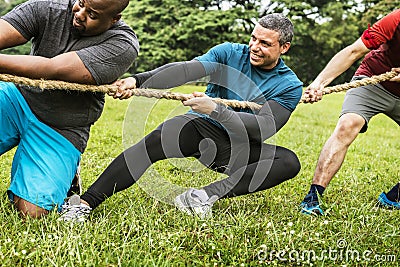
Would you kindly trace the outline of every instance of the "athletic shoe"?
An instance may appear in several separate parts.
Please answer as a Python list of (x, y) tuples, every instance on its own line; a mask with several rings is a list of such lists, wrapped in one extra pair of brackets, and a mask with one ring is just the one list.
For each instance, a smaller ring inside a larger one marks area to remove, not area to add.
[(71, 186), (68, 192), (67, 193), (67, 197), (70, 197), (75, 194), (81, 195), (82, 193), (81, 179), (80, 174), (80, 167), (79, 165), (76, 173), (72, 181)]
[(301, 213), (309, 215), (324, 215), (324, 213), (321, 207), (320, 208), (319, 194), (316, 192), (312, 192), (314, 193), (309, 193), (304, 199), (300, 205), (301, 211)]
[(183, 193), (176, 197), (174, 203), (177, 208), (181, 211), (189, 215), (193, 215), (197, 216), (201, 219), (207, 219), (212, 217), (212, 207), (214, 203), (218, 200), (218, 196), (214, 195), (209, 197), (207, 201), (202, 201), (195, 193), (196, 189), (191, 188)]
[(395, 202), (388, 199), (385, 193), (381, 193), (378, 198), (378, 201), (381, 206), (392, 209), (400, 209), (400, 202)]
[(81, 203), (79, 195), (74, 195), (69, 198), (68, 202), (65, 202), (61, 207), (60, 218), (57, 219), (60, 221), (81, 222), (85, 222), (88, 217), (92, 209), (87, 205), (82, 203)]

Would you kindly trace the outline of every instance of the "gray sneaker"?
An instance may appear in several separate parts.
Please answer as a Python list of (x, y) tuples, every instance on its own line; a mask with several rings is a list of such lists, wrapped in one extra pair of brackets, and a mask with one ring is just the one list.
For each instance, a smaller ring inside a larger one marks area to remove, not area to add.
[(174, 201), (175, 206), (181, 211), (189, 215), (193, 215), (197, 216), (201, 219), (207, 219), (212, 217), (212, 207), (214, 203), (218, 200), (218, 196), (214, 195), (210, 197), (206, 201), (202, 201), (195, 193), (196, 189), (191, 188), (176, 197)]
[(88, 205), (81, 203), (79, 195), (74, 195), (70, 197), (68, 201), (64, 203), (61, 207), (61, 213), (60, 211), (61, 216), (57, 219), (60, 221), (81, 222), (85, 222), (88, 217), (90, 213), (92, 210)]

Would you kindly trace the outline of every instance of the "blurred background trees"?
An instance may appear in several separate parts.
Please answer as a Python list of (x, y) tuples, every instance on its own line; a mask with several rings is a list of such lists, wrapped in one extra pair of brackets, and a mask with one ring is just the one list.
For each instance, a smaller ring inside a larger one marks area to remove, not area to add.
[[(295, 36), (289, 53), (282, 58), (294, 70), (305, 85), (309, 84), (322, 69), (331, 57), (341, 49), (355, 41), (369, 25), (398, 7), (398, 0), (305, 0), (301, 1), (293, 0), (282, 0), (278, 1), (270, 0), (239, 0), (235, 1), (203, 0), (131, 0), (129, 5), (123, 14), (123, 20), (133, 28), (138, 36), (141, 46), (141, 50), (137, 60), (130, 69), (131, 73), (149, 70), (169, 62), (188, 60), (202, 54), (215, 45), (224, 42), (248, 43), (252, 29), (258, 18), (268, 13), (281, 12), (291, 19), (295, 27)], [(24, 0), (0, 0), (0, 14), (4, 14)], [(357, 64), (335, 80), (335, 84), (349, 81), (354, 72)], [(5, 50), (1, 53), (28, 54), (29, 50), (29, 45)]]

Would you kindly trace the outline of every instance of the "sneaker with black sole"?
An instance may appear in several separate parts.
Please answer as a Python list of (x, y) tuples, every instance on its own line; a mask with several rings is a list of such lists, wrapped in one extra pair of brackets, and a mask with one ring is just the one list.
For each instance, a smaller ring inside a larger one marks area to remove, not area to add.
[(181, 211), (189, 215), (197, 216), (201, 219), (207, 219), (212, 217), (212, 207), (214, 203), (218, 200), (218, 196), (214, 195), (209, 197), (207, 201), (202, 201), (195, 193), (196, 189), (191, 188), (176, 197), (174, 203), (177, 208)]
[(83, 203), (81, 203), (80, 196), (78, 195), (74, 195), (69, 198), (67, 202), (66, 202), (61, 206), (61, 210), (60, 212), (61, 216), (57, 219), (60, 221), (71, 222), (85, 222), (89, 215), (92, 210), (89, 206)]
[(318, 216), (320, 215), (324, 215), (324, 213), (321, 207), (320, 206), (319, 194), (317, 192), (313, 192), (308, 194), (301, 203), (300, 206), (301, 209), (301, 213), (308, 215), (314, 215)]
[(380, 206), (391, 209), (400, 209), (400, 202), (398, 202), (392, 201), (388, 199), (386, 193), (384, 193), (384, 192), (380, 194), (378, 198), (378, 202)]

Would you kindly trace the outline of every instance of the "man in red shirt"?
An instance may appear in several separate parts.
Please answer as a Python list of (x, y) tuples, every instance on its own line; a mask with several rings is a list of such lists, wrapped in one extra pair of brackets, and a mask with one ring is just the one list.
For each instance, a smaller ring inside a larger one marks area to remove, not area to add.
[[(318, 160), (310, 190), (301, 204), (302, 212), (306, 214), (323, 215), (323, 211), (320, 207), (318, 197), (322, 196), (323, 192), (333, 177), (341, 167), (348, 149), (359, 133), (367, 130), (369, 119), (382, 112), (400, 125), (400, 74), (388, 81), (375, 85), (363, 86), (349, 90), (345, 97), (340, 118), (333, 133), (323, 147)], [(364, 31), (361, 37), (353, 43), (336, 54), (322, 71), (310, 85), (305, 93), (312, 103), (322, 99), (322, 89), (350, 67), (357, 60), (365, 56), (354, 76), (353, 80), (361, 79), (393, 70), (400, 73), (400, 9), (396, 9)], [(381, 205), (392, 208), (400, 209), (400, 182), (387, 193), (382, 193), (378, 199)]]

